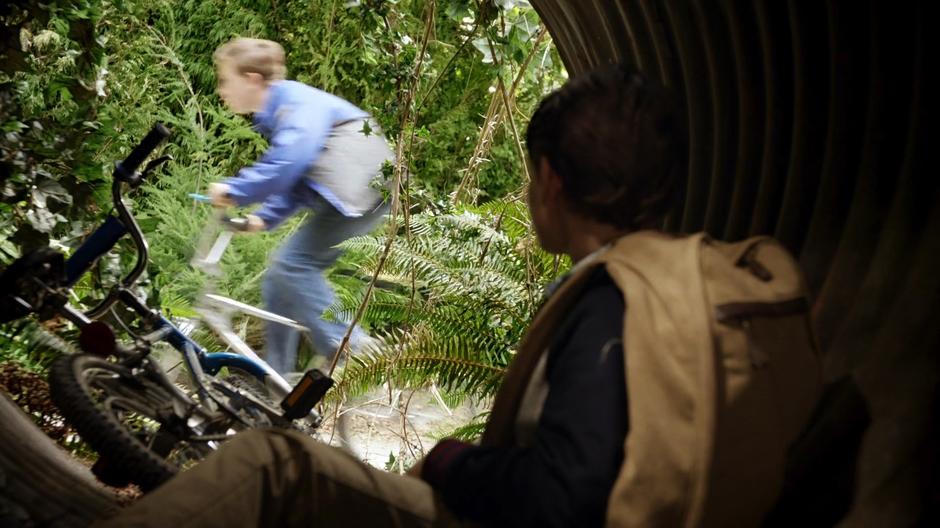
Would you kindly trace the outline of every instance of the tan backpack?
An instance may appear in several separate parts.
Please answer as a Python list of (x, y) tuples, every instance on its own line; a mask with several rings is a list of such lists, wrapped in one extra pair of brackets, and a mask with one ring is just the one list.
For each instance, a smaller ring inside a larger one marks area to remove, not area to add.
[(822, 386), (819, 359), (809, 321), (809, 302), (798, 264), (779, 243), (764, 236), (731, 244), (714, 241), (702, 234), (680, 238), (648, 230), (623, 237), (593, 263), (569, 278), (536, 316), (498, 394), (483, 442), (491, 444), (513, 443), (512, 429), (538, 357), (544, 352), (556, 326), (577, 299), (584, 280), (595, 266), (603, 265), (625, 296), (626, 308), (624, 331), (625, 369), (630, 430), (624, 443), (625, 458), (608, 503), (607, 526), (630, 527), (757, 526), (771, 507), (782, 486), (788, 448), (803, 429), (819, 397)]

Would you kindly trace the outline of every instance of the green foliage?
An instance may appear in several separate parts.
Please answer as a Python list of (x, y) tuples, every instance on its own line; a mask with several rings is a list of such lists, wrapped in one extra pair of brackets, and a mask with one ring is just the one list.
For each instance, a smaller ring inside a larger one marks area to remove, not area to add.
[(474, 418), (471, 422), (445, 434), (441, 438), (454, 438), (466, 441), (472, 441), (481, 437), (485, 429), (486, 423), (483, 416), (479, 416)]
[(22, 366), (31, 371), (44, 371), (58, 357), (64, 353), (75, 353), (75, 348), (54, 332), (31, 320), (27, 319), (10, 324), (0, 325), (0, 363), (12, 363)]
[[(362, 321), (382, 338), (384, 346), (357, 357), (346, 368), (336, 393), (356, 393), (387, 381), (398, 387), (420, 387), (432, 382), (459, 399), (465, 396), (484, 398), (493, 395), (540, 299), (540, 290), (554, 273), (554, 259), (535, 247), (528, 228), (529, 222), (524, 204), (508, 199), (477, 207), (453, 207), (411, 216), (409, 234), (399, 225), (400, 235), (379, 275), (382, 284), (368, 305)], [(362, 236), (343, 243), (347, 253), (334, 273), (350, 273), (353, 268), (368, 275), (374, 273), (387, 242), (384, 236)], [(362, 289), (342, 290), (332, 315), (347, 320), (362, 301)]]
[(94, 162), (97, 148), (105, 138), (98, 135), (93, 119), (98, 107), (104, 75), (102, 45), (95, 37), (94, 27), (101, 15), (99, 3), (89, 0), (75, 0), (51, 5), (32, 0), (0, 7), (0, 24), (3, 47), (0, 51), (0, 190), (0, 245), (3, 262), (15, 257), (21, 248), (29, 249), (46, 245), (52, 239), (73, 234), (82, 227), (74, 224), (68, 219), (96, 213), (93, 189), (103, 178), (102, 165)]
[[(314, 2), (163, 0), (148, 2), (70, 1), (51, 4), (29, 3), (26, 8), (7, 7), (2, 14), (6, 34), (18, 41), (3, 48), (7, 60), (0, 78), (4, 88), (2, 123), (7, 134), (3, 142), (4, 192), (0, 244), (6, 262), (22, 247), (48, 244), (50, 239), (67, 247), (76, 246), (88, 220), (97, 220), (108, 208), (107, 182), (111, 164), (125, 154), (156, 120), (170, 124), (175, 134), (167, 150), (178, 160), (168, 170), (182, 186), (158, 185), (158, 191), (173, 191), (180, 208), (170, 211), (165, 201), (150, 211), (155, 192), (152, 188), (139, 199), (138, 211), (149, 216), (150, 226), (166, 218), (181, 219), (192, 206), (185, 199), (186, 193), (202, 189), (207, 182), (231, 175), (265, 146), (244, 119), (225, 112), (214, 93), (215, 75), (211, 55), (216, 46), (239, 34), (271, 38), (285, 44), (290, 76), (345, 96), (375, 114), (393, 140), (414, 141), (408, 160), (415, 192), (428, 189), (431, 201), (451, 193), (470, 154), (497, 75), (508, 76), (535, 31), (538, 19), (526, 2), (501, 2), (480, 12), (472, 1), (452, 0), (437, 3), (419, 86), (419, 114), (414, 133), (400, 130), (400, 92), (410, 86), (420, 42), (426, 30), (425, 15), (432, 3), (417, 0), (349, 2), (323, 0)], [(501, 197), (519, 185), (520, 163), (510, 137), (501, 133), (480, 182), (482, 198)], [(520, 115), (526, 115), (556, 71), (550, 46), (542, 45), (518, 96)], [(502, 71), (477, 48), (484, 34), (505, 47)], [(165, 259), (155, 258), (155, 269), (167, 267), (185, 251), (178, 244)], [(179, 229), (167, 240), (179, 243)], [(158, 234), (153, 247), (164, 245)]]
[[(61, 0), (52, 4), (29, 0), (18, 5), (1, 7), (0, 124), (0, 264), (8, 263), (28, 248), (50, 244), (69, 254), (111, 209), (109, 189), (112, 166), (159, 120), (174, 132), (161, 153), (175, 158), (139, 190), (127, 197), (149, 241), (152, 259), (140, 291), (174, 315), (192, 316), (190, 304), (206, 279), (188, 265), (208, 219), (206, 207), (193, 204), (187, 194), (204, 191), (208, 183), (228, 177), (257, 157), (267, 145), (244, 118), (230, 114), (215, 94), (214, 48), (236, 36), (263, 37), (283, 43), (288, 55), (288, 77), (339, 94), (374, 114), (390, 141), (405, 153), (403, 199), (411, 215), (409, 229), (401, 228), (362, 325), (384, 337), (390, 347), (348, 367), (342, 390), (353, 390), (388, 379), (415, 387), (433, 380), (455, 397), (492, 394), (537, 302), (539, 289), (555, 271), (552, 260), (535, 250), (523, 204), (510, 198), (524, 183), (519, 147), (507, 117), (512, 115), (519, 133), (537, 101), (562, 79), (561, 65), (548, 39), (540, 39), (537, 15), (524, 0), (150, 0)], [(260, 279), (271, 252), (304, 219), (295, 217), (273, 233), (236, 237), (223, 262), (226, 274), (219, 293), (250, 303), (260, 302)], [(332, 316), (348, 321), (353, 316), (387, 241), (378, 235), (349, 241), (347, 254), (330, 276), (341, 298)], [(87, 305), (131, 266), (128, 246), (122, 246), (76, 286), (77, 297)], [(475, 206), (452, 206), (451, 195), (472, 164)], [(502, 105), (497, 86), (507, 86), (511, 108), (488, 121), (489, 110)], [(43, 363), (16, 346), (5, 356), (41, 368)], [(244, 327), (251, 345), (260, 345), (260, 327), (253, 322)], [(414, 101), (412, 119), (403, 119), (408, 101)]]

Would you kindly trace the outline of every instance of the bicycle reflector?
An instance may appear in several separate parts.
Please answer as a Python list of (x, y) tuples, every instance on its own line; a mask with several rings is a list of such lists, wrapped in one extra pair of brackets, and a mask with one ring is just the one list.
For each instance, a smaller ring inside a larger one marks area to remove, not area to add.
[(99, 321), (93, 321), (81, 327), (79, 338), (79, 346), (84, 352), (101, 357), (106, 357), (114, 353), (116, 346), (116, 336), (110, 326), (103, 322)]
[(317, 369), (308, 370), (290, 393), (284, 399), (281, 403), (281, 407), (284, 411), (283, 417), (289, 420), (298, 419), (308, 415), (313, 408), (333, 385), (335, 381)]

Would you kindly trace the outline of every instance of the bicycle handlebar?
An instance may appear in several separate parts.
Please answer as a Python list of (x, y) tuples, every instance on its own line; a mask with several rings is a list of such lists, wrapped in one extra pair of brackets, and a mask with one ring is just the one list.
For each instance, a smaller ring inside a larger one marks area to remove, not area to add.
[(225, 228), (231, 231), (242, 232), (247, 232), (251, 227), (247, 218), (243, 217), (230, 217), (224, 214), (219, 220), (221, 225)]
[[(226, 230), (238, 232), (246, 232), (250, 230), (251, 226), (247, 217), (234, 217), (227, 215), (225, 207), (215, 206), (217, 211), (215, 217), (219, 224)], [(190, 193), (189, 196), (198, 202), (209, 204), (211, 203), (211, 198), (205, 195), (196, 193)]]
[[(122, 182), (134, 187), (141, 183), (141, 176), (137, 173), (137, 169), (147, 156), (161, 144), (171, 134), (163, 124), (157, 123), (123, 161), (117, 164), (114, 171), (114, 181), (112, 185), (112, 199), (120, 220), (130, 235), (137, 250), (137, 257), (134, 268), (121, 282), (121, 286), (126, 288), (134, 284), (146, 268), (149, 255), (148, 246), (141, 230), (130, 211), (124, 203), (121, 194), (121, 188)], [(117, 301), (120, 293), (119, 289), (112, 289), (104, 300), (84, 314), (88, 317), (94, 319), (98, 318)]]
[(123, 161), (118, 163), (115, 168), (114, 173), (115, 178), (134, 185), (140, 182), (135, 180), (136, 176), (136, 171), (146, 157), (162, 143), (170, 134), (169, 130), (162, 124), (157, 123)]

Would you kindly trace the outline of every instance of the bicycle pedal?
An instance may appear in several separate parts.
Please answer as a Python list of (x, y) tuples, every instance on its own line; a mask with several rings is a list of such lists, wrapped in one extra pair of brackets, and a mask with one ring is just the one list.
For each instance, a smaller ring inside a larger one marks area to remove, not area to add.
[(334, 380), (319, 370), (313, 369), (306, 373), (283, 400), (280, 405), (284, 411), (283, 417), (289, 420), (294, 420), (307, 416), (316, 404), (320, 402), (326, 393), (334, 384)]

